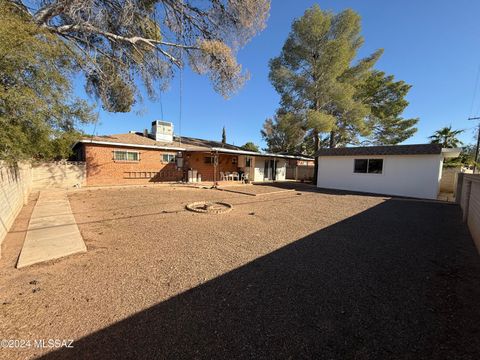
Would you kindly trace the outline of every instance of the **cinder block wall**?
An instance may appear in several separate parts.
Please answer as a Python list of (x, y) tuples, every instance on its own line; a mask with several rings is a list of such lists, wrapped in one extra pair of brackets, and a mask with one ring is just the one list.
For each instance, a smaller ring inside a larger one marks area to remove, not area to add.
[(32, 167), (32, 191), (50, 188), (71, 188), (75, 186), (80, 187), (86, 185), (86, 166), (84, 162), (53, 162), (47, 163), (34, 164)]
[(77, 185), (81, 186), (85, 184), (85, 180), (86, 170), (85, 163), (58, 162), (35, 164), (33, 166), (29, 163), (23, 163), (13, 166), (0, 162), (0, 246), (23, 206), (27, 203), (30, 192), (50, 188), (71, 188)]
[(458, 168), (443, 168), (442, 173), (442, 175), (440, 183), (440, 192), (454, 192), (456, 187), (457, 181), (457, 174), (461, 172), (461, 167), (456, 167)]
[(10, 166), (4, 163), (0, 162), (0, 257), (1, 255), (1, 245), (5, 237), (23, 206), (27, 201), (31, 186), (31, 168), (29, 164), (20, 164), (15, 167)]
[(457, 194), (456, 202), (460, 204), (463, 214), (463, 219), (467, 224), (478, 251), (480, 252), (480, 175), (474, 175), (460, 174), (459, 179), (462, 183), (457, 187), (457, 191), (460, 195)]

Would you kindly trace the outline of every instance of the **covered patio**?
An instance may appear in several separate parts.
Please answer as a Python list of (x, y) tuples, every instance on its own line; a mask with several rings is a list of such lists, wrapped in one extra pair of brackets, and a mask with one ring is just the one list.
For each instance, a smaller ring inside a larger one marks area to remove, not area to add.
[(184, 168), (187, 173), (187, 181), (195, 183), (206, 182), (226, 182), (230, 184), (240, 183), (278, 181), (284, 181), (286, 178), (286, 165), (287, 167), (286, 155), (270, 154), (263, 154), (246, 151), (235, 151), (228, 149), (213, 149), (209, 151), (186, 151), (184, 157)]

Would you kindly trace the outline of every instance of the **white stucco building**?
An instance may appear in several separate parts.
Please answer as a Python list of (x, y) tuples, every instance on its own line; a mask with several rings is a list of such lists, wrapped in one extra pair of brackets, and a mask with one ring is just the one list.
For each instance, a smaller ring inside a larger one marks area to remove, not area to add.
[(435, 144), (419, 144), (413, 145), (378, 146), (322, 149), (317, 152), (318, 162), (317, 187), (323, 188), (412, 197), (430, 199), (436, 199), (438, 195), (444, 157), (459, 157), (460, 149), (442, 149), (441, 145)]

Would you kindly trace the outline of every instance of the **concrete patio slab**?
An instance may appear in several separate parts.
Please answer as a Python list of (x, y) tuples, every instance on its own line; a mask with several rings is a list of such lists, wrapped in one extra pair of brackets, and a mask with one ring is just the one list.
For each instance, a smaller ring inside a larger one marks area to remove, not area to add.
[(48, 190), (40, 193), (37, 203), (32, 213), (24, 243), (17, 264), (17, 268), (21, 268), (27, 266), (37, 263), (55, 259), (82, 252), (86, 252), (86, 247), (78, 228), (70, 206), (66, 191), (62, 190)]

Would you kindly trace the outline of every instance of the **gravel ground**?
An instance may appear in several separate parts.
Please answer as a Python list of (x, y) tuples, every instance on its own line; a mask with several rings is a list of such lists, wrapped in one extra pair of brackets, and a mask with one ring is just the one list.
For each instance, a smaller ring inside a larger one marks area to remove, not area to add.
[[(35, 198), (23, 211), (3, 246), (3, 257), (0, 261), (0, 334), (7, 339), (74, 339), (73, 349), (0, 349), (0, 359), (26, 359), (41, 356), (45, 359), (146, 359), (219, 358), (412, 359), (479, 359), (480, 348), (480, 259), (455, 205), (343, 193), (318, 192), (305, 185), (300, 191), (257, 197), (212, 190), (171, 187), (149, 187), (84, 190), (70, 193), (71, 206), (88, 249), (87, 253), (18, 270), (12, 268)], [(233, 212), (217, 215), (198, 214), (183, 210), (187, 203), (202, 200), (221, 200), (234, 204)]]

